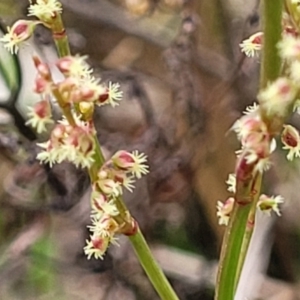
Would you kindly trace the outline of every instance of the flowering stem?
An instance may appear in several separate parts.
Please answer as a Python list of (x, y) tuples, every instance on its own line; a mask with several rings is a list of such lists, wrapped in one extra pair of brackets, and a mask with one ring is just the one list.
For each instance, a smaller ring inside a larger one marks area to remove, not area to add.
[[(236, 195), (236, 202), (230, 217), (230, 221), (226, 230), (223, 241), (219, 265), (215, 299), (220, 300), (234, 299), (235, 293), (253, 232), (254, 226), (256, 205), (261, 189), (262, 174), (258, 174), (247, 186), (250, 187), (242, 190), (242, 195)], [(267, 86), (268, 82), (276, 79), (280, 73), (281, 63), (277, 48), (277, 44), (281, 37), (282, 0), (264, 0), (262, 6), (264, 37), (264, 42), (261, 66), (260, 88), (262, 89)], [(247, 199), (251, 199), (251, 203), (242, 205), (237, 202), (240, 197)], [(264, 112), (260, 111), (263, 120), (267, 125), (272, 122)]]
[(215, 299), (218, 300), (223, 300), (234, 299), (234, 296), (238, 280), (237, 276), (239, 267), (239, 258), (246, 229), (245, 229), (247, 224), (249, 212), (251, 208), (250, 204), (246, 205), (241, 205), (236, 203), (231, 214), (229, 223), (226, 229), (223, 240), (218, 272)]
[(238, 281), (240, 277), (247, 253), (250, 243), (254, 228), (255, 222), (255, 218), (257, 203), (258, 202), (261, 188), (262, 177), (262, 173), (258, 173), (255, 179), (253, 190), (253, 201), (251, 204), (251, 208), (248, 215), (245, 232), (244, 233), (243, 240), (241, 245), (241, 249), (238, 262), (237, 269), (235, 286), (237, 287)]
[[(139, 228), (134, 234), (129, 236), (132, 245), (137, 256), (149, 279), (160, 296), (162, 300), (179, 300), (167, 279), (159, 266), (155, 260)], [(70, 50), (67, 37), (62, 20), (60, 15), (57, 15), (51, 28), (59, 56), (62, 57), (70, 55)], [(95, 147), (94, 162), (88, 171), (91, 182), (94, 183), (97, 179), (97, 174), (102, 165), (105, 163), (105, 159), (101, 149), (99, 141), (96, 134), (94, 136)], [(117, 200), (117, 205), (120, 211), (120, 218), (119, 222), (128, 227), (132, 229), (132, 218), (122, 198), (120, 196)], [(70, 107), (64, 105), (64, 101), (60, 101), (60, 93), (56, 94), (58, 102), (64, 114), (71, 125), (76, 124), (71, 113)]]
[(129, 236), (129, 238), (136, 254), (150, 281), (151, 281), (154, 287), (162, 300), (179, 300), (179, 299), (172, 288), (161, 269), (153, 257), (145, 239), (139, 228), (136, 234)]

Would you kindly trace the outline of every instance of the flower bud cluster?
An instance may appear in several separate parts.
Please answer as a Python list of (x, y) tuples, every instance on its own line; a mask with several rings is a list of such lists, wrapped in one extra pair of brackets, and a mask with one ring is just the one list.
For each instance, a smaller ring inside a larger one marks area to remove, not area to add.
[(114, 107), (117, 106), (122, 98), (122, 91), (119, 91), (119, 83), (114, 84), (109, 82), (108, 86), (101, 84), (98, 79), (92, 76), (93, 71), (86, 62), (87, 56), (67, 56), (57, 60), (56, 66), (65, 77), (65, 80), (59, 83), (58, 90), (66, 103), (80, 103), (82, 108), (85, 112), (88, 107), (91, 108), (93, 104), (100, 106), (108, 104)]
[[(93, 113), (96, 106), (110, 105), (113, 107), (117, 106), (122, 98), (122, 92), (118, 83), (108, 82), (108, 85), (104, 85), (92, 75), (93, 71), (86, 61), (87, 56), (66, 56), (69, 51), (65, 31), (60, 16), (62, 9), (61, 3), (56, 0), (36, 0), (31, 2), (28, 15), (37, 17), (40, 21), (29, 21), (21, 20), (16, 22), (1, 39), (5, 47), (13, 53), (17, 52), (20, 43), (30, 38), (37, 24), (42, 24), (51, 30), (59, 50), (59, 54), (63, 56), (56, 61), (55, 65), (50, 67), (35, 56), (33, 59), (37, 72), (33, 91), (41, 96), (41, 101), (29, 109), (29, 119), (26, 124), (35, 128), (38, 134), (46, 131), (48, 125), (54, 124), (49, 139), (45, 142), (37, 144), (42, 148), (41, 152), (37, 155), (37, 159), (52, 166), (63, 161), (71, 162), (77, 167), (88, 168), (93, 190), (91, 195), (92, 211), (91, 217), (92, 225), (88, 226), (91, 235), (84, 250), (88, 257), (102, 258), (109, 244), (116, 242), (115, 233), (121, 233), (128, 235), (135, 234), (138, 229), (137, 224), (130, 214), (120, 196), (123, 194), (123, 188), (133, 191), (135, 180), (148, 173), (147, 159), (145, 155), (136, 151), (132, 153), (122, 150), (114, 154), (107, 162), (103, 163), (103, 158), (93, 121)], [(62, 120), (56, 122), (52, 119), (51, 104), (56, 101), (63, 114)], [(52, 79), (51, 68), (57, 68), (63, 76), (63, 80), (57, 82)]]
[(53, 129), (49, 140), (43, 143), (37, 145), (43, 149), (37, 156), (37, 159), (44, 163), (48, 163), (52, 167), (56, 163), (60, 163), (65, 160), (74, 163), (76, 167), (90, 168), (94, 161), (95, 146), (94, 139), (95, 132), (91, 123), (81, 121), (77, 118), (75, 127), (68, 124), (65, 119), (59, 122)]
[(259, 112), (259, 106), (255, 103), (252, 107), (248, 107), (241, 118), (236, 121), (232, 127), (232, 128), (237, 134), (237, 136), (240, 141), (242, 146), (241, 150), (236, 151), (239, 157), (236, 172), (237, 175), (240, 180), (245, 180), (251, 176), (256, 171), (262, 172), (270, 168), (270, 155), (275, 149), (276, 145), (274, 140), (272, 140), (266, 125), (261, 118)]
[[(281, 217), (281, 213), (279, 207), (284, 201), (283, 197), (279, 195), (277, 196), (266, 196), (265, 194), (261, 194), (257, 202), (256, 207), (261, 211), (269, 216), (270, 216), (272, 211)], [(229, 197), (224, 203), (220, 201), (217, 202), (217, 216), (219, 219), (218, 224), (227, 226), (229, 222), (232, 211), (234, 207), (235, 202), (236, 202), (234, 197)], [(227, 190), (235, 194), (236, 190), (236, 178), (235, 174), (229, 174), (228, 180), (225, 182), (229, 185)]]
[(62, 12), (62, 6), (60, 2), (56, 0), (35, 0), (33, 4), (31, 0), (30, 1), (30, 5), (28, 9), (28, 16), (33, 16), (37, 17), (40, 21), (23, 20), (19, 20), (15, 22), (11, 28), (7, 27), (8, 33), (3, 36), (0, 41), (4, 43), (4, 47), (8, 49), (12, 54), (16, 54), (19, 48), (20, 44), (31, 37), (36, 26), (37, 25), (43, 23), (46, 27), (50, 27), (53, 22), (54, 18)]
[[(232, 128), (237, 134), (242, 146), (241, 150), (237, 151), (238, 157), (235, 174), (230, 174), (227, 182), (229, 186), (227, 191), (234, 192), (235, 198), (231, 197), (223, 203), (218, 200), (217, 209), (217, 215), (219, 218), (219, 224), (227, 225), (229, 220), (230, 215), (235, 205), (245, 205), (255, 201), (256, 208), (270, 215), (271, 211), (275, 212), (279, 217), (281, 214), (278, 206), (283, 203), (283, 197), (279, 195), (277, 196), (268, 196), (263, 194), (258, 197), (256, 187), (257, 172), (262, 172), (266, 170), (270, 167), (270, 155), (276, 149), (276, 145), (274, 137), (281, 132), (281, 141), (283, 145), (283, 149), (288, 151), (287, 156), (287, 160), (292, 160), (296, 157), (300, 157), (300, 135), (298, 130), (291, 125), (283, 124), (285, 120), (293, 110), (300, 113), (299, 87), (300, 81), (300, 0), (285, 0), (285, 12), (282, 19), (283, 28), (282, 39), (277, 45), (279, 54), (283, 60), (282, 76), (267, 84), (265, 88), (260, 91), (257, 97), (259, 104), (247, 109), (244, 116), (235, 122)], [(257, 56), (263, 45), (263, 34), (259, 32), (247, 39), (240, 44), (241, 51), (250, 57)]]
[(72, 57), (70, 56), (59, 59), (56, 63), (57, 68), (64, 74), (65, 78), (59, 82), (54, 82), (49, 66), (41, 61), (38, 57), (33, 57), (37, 73), (34, 89), (36, 93), (40, 94), (43, 100), (35, 105), (34, 107), (29, 109), (29, 119), (26, 123), (37, 129), (38, 134), (47, 130), (46, 125), (54, 122), (51, 119), (51, 109), (48, 99), (56, 99), (63, 106), (67, 106), (71, 108), (77, 104), (77, 113), (81, 115), (84, 120), (91, 122), (95, 104), (99, 106), (107, 104), (117, 106), (122, 97), (122, 93), (119, 89), (119, 84), (114, 84), (109, 82), (108, 86), (103, 85), (91, 75), (92, 70), (86, 62), (86, 57)]
[(115, 233), (133, 234), (136, 230), (136, 226), (135, 222), (126, 211), (122, 211), (118, 206), (118, 198), (123, 192), (123, 187), (130, 191), (134, 188), (133, 184), (136, 178), (141, 178), (141, 176), (148, 173), (148, 166), (145, 164), (147, 160), (145, 154), (140, 154), (136, 151), (132, 153), (122, 150), (116, 153), (102, 166), (97, 175), (97, 179), (94, 184), (91, 198), (92, 212), (91, 220), (93, 225), (87, 226), (91, 232), (90, 240), (86, 240), (87, 244), (84, 249), (85, 252), (88, 257), (102, 258), (110, 243), (116, 243)]

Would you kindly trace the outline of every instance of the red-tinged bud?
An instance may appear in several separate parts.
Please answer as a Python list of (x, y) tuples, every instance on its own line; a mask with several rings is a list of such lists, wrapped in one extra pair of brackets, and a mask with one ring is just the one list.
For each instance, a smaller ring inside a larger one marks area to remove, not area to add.
[(299, 133), (293, 126), (289, 125), (284, 125), (284, 129), (281, 136), (281, 139), (284, 145), (291, 147), (297, 147), (300, 141), (299, 134)]
[(284, 77), (280, 77), (270, 84), (263, 90), (259, 93), (258, 98), (260, 102), (262, 110), (271, 117), (285, 117), (288, 111), (292, 106), (296, 96), (297, 90), (293, 82), (289, 79)]
[(88, 77), (91, 73), (92, 71), (89, 66), (86, 62), (86, 56), (81, 56), (83, 57), (77, 56), (65, 56), (67, 57), (60, 58), (56, 63), (57, 68), (66, 76), (68, 76), (78, 78), (84, 78)]
[(52, 82), (47, 81), (46, 79), (40, 76), (37, 76), (36, 80), (35, 78), (35, 83), (34, 92), (38, 94), (49, 93), (51, 90)]
[(118, 183), (111, 179), (99, 179), (97, 182), (97, 184), (99, 188), (104, 194), (109, 195), (113, 195), (117, 197), (118, 196), (121, 194), (120, 186)]
[(73, 90), (70, 95), (67, 95), (69, 96), (64, 98), (66, 99), (64, 99), (66, 103), (79, 103), (81, 100), (81, 93), (80, 91), (76, 89), (77, 90)]
[(263, 33), (261, 32), (259, 32), (254, 34), (240, 44), (241, 50), (243, 52), (247, 55), (245, 56), (251, 57), (256, 56), (261, 49), (262, 48), (263, 38)]
[(63, 94), (64, 93), (69, 93), (78, 83), (79, 82), (75, 79), (71, 77), (69, 77), (67, 78), (61, 82), (60, 82), (58, 86), (59, 92)]
[(46, 81), (50, 81), (51, 79), (51, 74), (49, 66), (47, 64), (42, 62), (39, 57), (35, 56), (33, 56), (33, 60), (36, 68), (40, 76), (46, 80)]
[(126, 173), (125, 173), (121, 171), (117, 172), (119, 171), (113, 173), (114, 177), (113, 179), (117, 182), (121, 184), (123, 184), (126, 178), (127, 178)]
[(100, 221), (102, 225), (108, 233), (112, 234), (116, 232), (118, 230), (119, 226), (117, 222), (109, 215), (104, 215), (101, 219), (101, 221)]
[(92, 237), (91, 241), (94, 248), (98, 250), (99, 250), (104, 253), (106, 250), (108, 246), (109, 242), (109, 238), (105, 237)]
[(98, 101), (101, 103), (102, 103), (106, 102), (109, 98), (109, 93), (107, 92), (103, 94), (102, 94), (98, 97)]
[(288, 150), (289, 150), (287, 157), (288, 160), (293, 160), (294, 157), (300, 157), (300, 138), (299, 133), (297, 129), (290, 125), (283, 125), (284, 129), (281, 135), (281, 140), (284, 145), (283, 149)]
[(108, 200), (107, 196), (99, 192), (93, 192), (92, 195), (91, 200), (92, 198), (92, 205), (94, 208), (95, 209), (99, 211), (102, 211), (102, 207)]
[(0, 41), (4, 42), (4, 47), (6, 47), (9, 51), (13, 53), (17, 53), (18, 49), (18, 45), (22, 42), (28, 39), (32, 34), (37, 24), (42, 23), (38, 21), (18, 20), (19, 21), (15, 22), (11, 28), (8, 27), (8, 33), (1, 38)]
[(113, 162), (114, 166), (122, 170), (126, 170), (131, 169), (135, 162), (134, 156), (130, 153), (126, 151), (122, 150), (120, 150), (112, 156), (111, 161)]
[(28, 114), (29, 119), (27, 120), (26, 125), (30, 125), (36, 129), (37, 133), (42, 133), (42, 132), (47, 130), (47, 125), (53, 123), (51, 109), (49, 102), (45, 100), (36, 103), (33, 107), (28, 109), (30, 110)]
[(82, 100), (92, 100), (94, 99), (96, 94), (95, 91), (95, 90), (89, 88), (89, 87), (84, 86), (80, 88), (81, 96), (82, 96)]
[(99, 258), (102, 259), (108, 247), (108, 246), (112, 239), (112, 237), (108, 236), (100, 236), (93, 234), (95, 235), (91, 236), (91, 240), (90, 241), (86, 240), (87, 244), (84, 248), (84, 251), (87, 256), (88, 260), (89, 259), (93, 256), (97, 259)]
[(138, 231), (139, 227), (137, 222), (136, 220), (132, 218), (131, 223), (130, 225), (125, 226), (124, 231), (122, 231), (123, 234), (129, 236), (135, 235)]
[(72, 65), (74, 60), (72, 56), (66, 56), (64, 57), (59, 59), (56, 63), (57, 68), (64, 74), (68, 74), (70, 72), (70, 68)]
[(79, 136), (79, 148), (80, 152), (86, 155), (92, 151), (94, 151), (94, 140), (92, 136), (88, 134), (84, 133)]
[(254, 167), (255, 167), (255, 162), (251, 164), (248, 163), (247, 156), (247, 152), (244, 152), (239, 158), (237, 163), (236, 170), (235, 175), (236, 173), (236, 179), (237, 183), (241, 182), (245, 182), (246, 183), (250, 181), (252, 179)]
[(52, 129), (51, 137), (51, 141), (52, 139), (59, 140), (63, 139), (65, 134), (66, 130), (65, 126), (61, 124), (57, 124), (53, 130)]
[(51, 117), (51, 109), (48, 101), (46, 100), (45, 100), (37, 102), (34, 106), (33, 109), (36, 115), (41, 118), (46, 118)]

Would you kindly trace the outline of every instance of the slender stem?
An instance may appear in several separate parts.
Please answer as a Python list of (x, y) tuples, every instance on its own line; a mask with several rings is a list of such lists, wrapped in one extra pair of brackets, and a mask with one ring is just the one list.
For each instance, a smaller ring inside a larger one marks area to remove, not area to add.
[(248, 215), (247, 221), (242, 243), (237, 267), (236, 278), (235, 286), (237, 287), (238, 281), (240, 277), (245, 260), (252, 236), (254, 228), (257, 203), (258, 202), (261, 188), (262, 178), (262, 173), (258, 173), (256, 179), (255, 177), (255, 181), (253, 191), (254, 192), (253, 201), (251, 204), (251, 208)]
[[(242, 195), (235, 195), (247, 199), (252, 199), (251, 204), (242, 206), (238, 203), (235, 204), (229, 223), (224, 236), (221, 253), (218, 274), (215, 300), (233, 300), (235, 293), (252, 235), (254, 226), (256, 205), (261, 188), (262, 175), (260, 173), (252, 185), (253, 189), (248, 188), (241, 190)], [(260, 88), (262, 89), (267, 86), (268, 82), (275, 80), (279, 76), (281, 67), (281, 61), (278, 53), (277, 44), (281, 37), (281, 28), (282, 0), (264, 0), (262, 6), (263, 21), (264, 41), (264, 48), (262, 54)], [(271, 124), (273, 120), (269, 120), (262, 110), (260, 111), (262, 119), (266, 124)], [(256, 194), (252, 194), (254, 189)]]
[[(129, 236), (132, 245), (137, 256), (149, 279), (160, 296), (162, 300), (179, 300), (167, 279), (159, 266), (155, 260), (139, 228), (134, 234)], [(65, 32), (64, 26), (60, 15), (57, 16), (52, 27), (53, 37), (54, 37), (58, 53), (61, 58), (70, 54), (70, 50), (67, 36)], [(94, 163), (88, 171), (92, 183), (97, 180), (97, 174), (99, 170), (104, 163), (105, 159), (101, 149), (99, 141), (96, 134), (94, 135), (95, 147)], [(128, 227), (132, 228), (132, 218), (122, 198), (116, 199), (117, 205), (120, 209), (120, 220), (115, 220)], [(61, 103), (59, 94), (57, 92), (58, 102), (71, 125), (75, 122), (73, 116), (72, 116), (70, 107), (66, 107)]]
[(89, 170), (89, 174), (92, 182), (95, 182), (97, 179), (97, 174), (101, 166), (104, 164), (105, 160), (105, 159), (100, 146), (99, 141), (96, 134), (95, 134), (94, 138), (95, 148), (94, 162), (90, 169)]
[(60, 14), (57, 14), (51, 27), (52, 31), (53, 38), (55, 42), (59, 56), (60, 57), (62, 57), (70, 55), (70, 49), (68, 39), (65, 28), (63, 24), (62, 19)]
[(263, 28), (264, 36), (262, 57), (260, 73), (260, 88), (263, 88), (267, 86), (268, 82), (275, 80), (279, 76), (281, 68), (281, 59), (278, 52), (277, 44), (281, 37), (282, 29), (281, 24), (282, 14), (283, 0), (263, 0), (262, 3)]
[(154, 259), (150, 250), (139, 228), (135, 235), (129, 236), (132, 245), (137, 256), (149, 279), (152, 283), (162, 300), (179, 300), (179, 299), (173, 290), (170, 284), (159, 266)]
[(244, 205), (236, 204), (231, 214), (230, 221), (227, 227), (224, 235), (220, 259), (218, 274), (217, 278), (216, 293), (215, 300), (223, 300), (234, 299), (235, 290), (236, 290), (238, 266), (239, 260), (238, 260), (240, 253), (241, 248), (249, 213), (251, 206), (249, 205)]

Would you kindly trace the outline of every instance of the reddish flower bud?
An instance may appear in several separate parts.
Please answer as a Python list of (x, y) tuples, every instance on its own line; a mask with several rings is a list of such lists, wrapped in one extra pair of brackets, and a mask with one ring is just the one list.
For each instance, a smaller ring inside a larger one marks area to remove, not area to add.
[(33, 56), (33, 60), (36, 68), (40, 76), (46, 80), (49, 81), (51, 80), (51, 74), (49, 66), (45, 63), (42, 62), (39, 57), (35, 56)]
[(281, 135), (281, 140), (284, 145), (283, 149), (289, 150), (287, 157), (288, 160), (293, 160), (294, 157), (300, 157), (300, 138), (299, 133), (297, 129), (290, 125), (283, 125), (284, 129)]
[(17, 20), (19, 21), (15, 22), (11, 28), (8, 27), (8, 33), (1, 38), (0, 41), (4, 42), (4, 47), (5, 47), (12, 53), (17, 53), (18, 49), (18, 45), (22, 42), (28, 39), (32, 34), (36, 25), (40, 23), (39, 21)]

